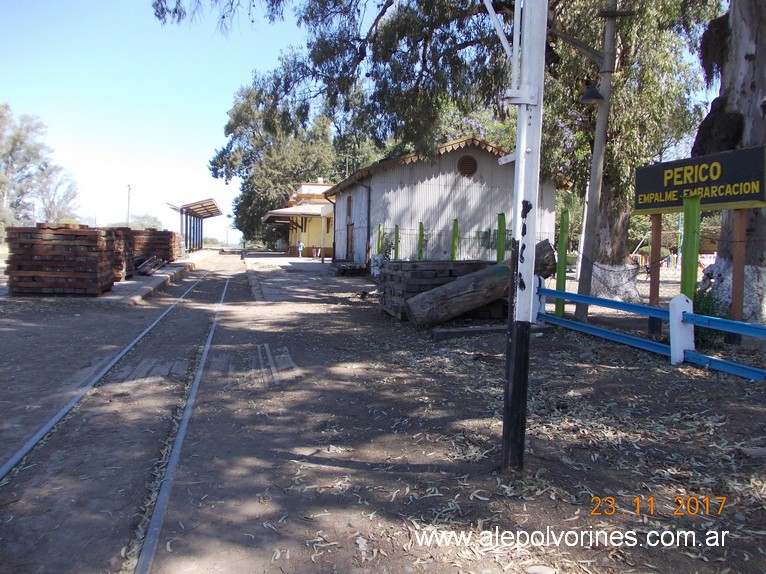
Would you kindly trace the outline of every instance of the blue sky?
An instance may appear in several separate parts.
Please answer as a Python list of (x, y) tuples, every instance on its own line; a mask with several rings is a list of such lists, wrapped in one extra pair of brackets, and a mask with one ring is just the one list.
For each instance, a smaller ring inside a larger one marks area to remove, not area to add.
[[(128, 209), (128, 188), (130, 184), (130, 214), (150, 214), (160, 217), (167, 229), (178, 230), (178, 216), (166, 204), (180, 205), (212, 196), (225, 214), (231, 213), (231, 202), (238, 192), (238, 182), (226, 184), (212, 178), (206, 165), (216, 150), (226, 143), (223, 131), (237, 88), (250, 83), (254, 70), (265, 71), (275, 68), (280, 51), (305, 44), (305, 37), (291, 22), (271, 25), (261, 19), (252, 25), (245, 15), (226, 36), (216, 29), (216, 13), (201, 14), (194, 22), (163, 26), (154, 17), (150, 0), (0, 0), (0, 101), (10, 104), (13, 115), (27, 114), (38, 117), (48, 128), (43, 141), (54, 150), (53, 160), (67, 170), (78, 183), (80, 216), (96, 219), (98, 226), (125, 220)], [(226, 239), (226, 217), (205, 220), (205, 235)], [(230, 242), (238, 237), (238, 232), (229, 231)]]

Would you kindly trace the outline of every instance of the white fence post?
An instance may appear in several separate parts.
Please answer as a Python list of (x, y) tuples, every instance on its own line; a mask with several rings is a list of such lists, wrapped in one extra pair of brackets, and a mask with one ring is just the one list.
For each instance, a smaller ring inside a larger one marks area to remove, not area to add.
[(669, 324), (671, 356), (671, 364), (674, 365), (684, 362), (684, 352), (688, 350), (695, 351), (694, 334), (694, 325), (690, 323), (683, 323), (683, 312), (693, 313), (693, 305), (691, 300), (683, 294), (679, 294), (670, 301), (669, 308)]

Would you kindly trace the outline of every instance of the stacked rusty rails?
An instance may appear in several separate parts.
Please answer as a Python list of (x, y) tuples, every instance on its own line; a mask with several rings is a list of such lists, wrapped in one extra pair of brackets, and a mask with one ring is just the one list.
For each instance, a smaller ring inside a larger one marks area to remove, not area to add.
[(14, 227), (6, 229), (6, 240), (9, 250), (6, 273), (8, 277), (8, 290), (10, 295), (97, 296), (112, 288), (114, 281), (113, 270), (114, 234), (111, 230), (92, 228), (83, 225), (65, 224), (54, 225), (39, 223), (34, 227)]
[(115, 227), (113, 228), (106, 228), (112, 230), (114, 234), (114, 247), (113, 270), (115, 282), (119, 282), (132, 277), (135, 272), (134, 258), (135, 246), (134, 237), (132, 231), (129, 227)]
[(466, 275), (485, 268), (491, 264), (482, 261), (471, 260), (467, 261), (386, 261), (381, 270), (380, 281), (383, 292), (380, 299), (380, 308), (390, 315), (400, 320), (407, 319), (407, 312), (406, 301), (414, 296), (453, 281), (458, 277)]
[(164, 266), (165, 262), (161, 259), (155, 256), (151, 256), (140, 264), (136, 269), (139, 274), (147, 276), (149, 275), (153, 275), (156, 270)]
[(142, 230), (133, 230), (134, 247), (136, 257), (143, 262), (151, 257), (156, 257), (166, 262), (171, 262), (180, 258), (180, 246), (178, 233), (166, 230), (148, 229)]

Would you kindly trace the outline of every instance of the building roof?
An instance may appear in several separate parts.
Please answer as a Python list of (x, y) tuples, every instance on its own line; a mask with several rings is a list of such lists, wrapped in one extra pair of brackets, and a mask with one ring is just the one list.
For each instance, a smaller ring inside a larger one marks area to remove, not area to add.
[[(426, 157), (415, 153), (411, 153), (394, 158), (385, 158), (359, 170), (323, 193), (325, 197), (333, 197), (363, 179), (384, 169), (426, 160)], [(474, 147), (484, 150), (499, 157), (508, 155), (508, 151), (496, 145), (472, 136), (450, 141), (439, 146), (436, 150), (438, 156), (459, 149)]]
[(167, 204), (176, 211), (182, 211), (200, 219), (204, 219), (222, 215), (222, 213), (214, 199), (201, 200), (183, 205), (179, 208), (170, 204)]
[(271, 221), (275, 223), (286, 222), (291, 218), (296, 217), (307, 217), (312, 218), (321, 217), (325, 217), (333, 212), (333, 206), (329, 202), (323, 204), (307, 203), (269, 211), (262, 219), (263, 222)]

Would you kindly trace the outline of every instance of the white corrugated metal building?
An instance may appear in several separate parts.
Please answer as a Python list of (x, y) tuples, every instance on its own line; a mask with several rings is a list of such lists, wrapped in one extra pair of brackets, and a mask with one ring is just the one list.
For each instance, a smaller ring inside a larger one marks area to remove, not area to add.
[[(335, 204), (334, 231), (334, 260), (364, 265), (377, 253), (379, 229), (383, 230), (386, 240), (392, 240), (394, 227), (399, 225), (400, 259), (417, 259), (417, 235), (420, 222), (425, 230), (424, 260), (449, 260), (453, 220), (458, 219), (460, 242), (459, 259), (476, 259), (493, 260), (499, 213), (506, 213), (508, 234), (512, 230), (514, 162), (499, 166), (498, 160), (509, 152), (473, 136), (446, 143), (439, 147), (435, 158), (430, 159), (414, 154), (382, 160), (360, 170), (323, 193)], [(541, 183), (537, 214), (537, 240), (548, 239), (554, 244), (555, 220), (555, 188), (551, 182)]]

